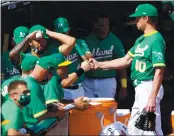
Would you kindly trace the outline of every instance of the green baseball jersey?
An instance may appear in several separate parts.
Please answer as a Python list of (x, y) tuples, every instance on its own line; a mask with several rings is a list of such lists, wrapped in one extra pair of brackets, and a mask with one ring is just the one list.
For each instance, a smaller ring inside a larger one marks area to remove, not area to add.
[[(68, 74), (70, 74), (74, 72), (81, 67), (80, 66), (80, 65), (82, 61), (83, 61), (81, 57), (84, 56), (86, 56), (84, 55), (88, 52), (90, 52), (88, 47), (87, 46), (86, 42), (84, 40), (78, 39), (75, 45), (75, 48), (73, 48), (69, 55), (69, 56), (66, 57), (66, 60), (72, 61), (72, 63), (69, 67), (68, 65)], [(84, 78), (84, 73), (83, 75), (78, 78), (78, 80), (73, 84), (77, 84), (83, 82)]]
[(133, 59), (131, 67), (131, 79), (140, 81), (153, 79), (155, 70), (154, 67), (164, 67), (165, 65), (165, 42), (163, 38), (159, 32), (156, 31), (152, 33), (147, 35), (143, 35), (139, 37), (136, 41), (134, 46), (130, 49), (128, 53)]
[[(105, 61), (114, 60), (112, 59), (123, 57), (125, 55), (123, 45), (121, 41), (112, 33), (110, 32), (106, 38), (102, 40), (98, 38), (97, 37), (95, 34), (91, 34), (85, 38), (85, 39), (90, 50), (91, 51), (94, 58), (99, 61)], [(116, 70), (105, 70), (97, 69), (99, 70), (91, 71), (90, 71), (85, 74), (87, 78), (88, 77), (97, 78), (110, 78), (115, 76), (116, 74)]]
[(3, 134), (3, 135), (7, 135), (8, 130), (11, 128), (18, 130), (23, 127), (24, 123), (24, 121), (21, 109), (17, 106), (13, 100), (9, 98), (2, 106), (2, 116), (4, 120), (9, 120), (9, 124), (4, 125), (2, 130)]
[(1, 57), (2, 63), (1, 61), (2, 65), (1, 74), (5, 75), (4, 76), (4, 80), (3, 78), (4, 81), (9, 78), (16, 75), (20, 75), (20, 73), (18, 69), (14, 66), (13, 66), (9, 57), (9, 51), (4, 52), (2, 54), (2, 59)]
[(45, 103), (45, 99), (42, 87), (41, 86), (33, 77), (29, 76), (28, 76), (25, 78), (22, 79), (27, 82), (27, 86), (30, 91), (31, 96), (31, 100), (29, 105), (28, 105), (31, 110), (34, 117), (35, 118), (37, 118), (43, 115), (47, 112), (47, 109)]
[(1, 86), (1, 97), (2, 95), (1, 100), (1, 104), (2, 104), (7, 100), (8, 100), (9, 97), (8, 92), (8, 86), (11, 82), (19, 79), (20, 77), (20, 75), (15, 75), (17, 76), (14, 76), (4, 81)]
[(53, 76), (48, 82), (47, 84), (43, 85), (42, 84), (43, 91), (44, 89), (44, 94), (46, 102), (46, 104), (50, 104), (51, 103), (61, 101), (64, 96), (64, 92), (59, 81), (58, 82), (58, 78), (55, 76)]

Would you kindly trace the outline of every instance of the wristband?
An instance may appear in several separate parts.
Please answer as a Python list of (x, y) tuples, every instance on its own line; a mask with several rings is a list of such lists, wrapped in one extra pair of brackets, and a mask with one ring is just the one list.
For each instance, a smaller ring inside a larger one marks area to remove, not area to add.
[(75, 72), (78, 78), (79, 77), (84, 73), (84, 70), (81, 68), (80, 68)]
[(122, 78), (121, 80), (121, 84), (123, 88), (127, 88), (127, 79), (126, 78)]

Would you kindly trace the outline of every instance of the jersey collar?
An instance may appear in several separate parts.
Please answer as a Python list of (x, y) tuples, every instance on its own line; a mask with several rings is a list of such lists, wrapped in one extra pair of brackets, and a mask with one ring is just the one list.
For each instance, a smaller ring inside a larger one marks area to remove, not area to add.
[(157, 33), (159, 31), (154, 30), (156, 31), (149, 32), (151, 33), (144, 34), (144, 37), (150, 36)]

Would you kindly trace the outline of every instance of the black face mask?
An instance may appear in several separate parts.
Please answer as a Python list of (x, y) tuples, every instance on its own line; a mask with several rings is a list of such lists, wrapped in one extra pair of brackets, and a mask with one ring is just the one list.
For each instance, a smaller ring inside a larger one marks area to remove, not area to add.
[(39, 55), (43, 54), (46, 50), (47, 49), (40, 50), (37, 48), (33, 46), (31, 46), (32, 50), (37, 54)]
[(20, 100), (19, 98), (18, 102), (21, 106), (25, 106), (29, 104), (30, 102), (31, 96), (30, 98), (30, 93), (26, 93), (28, 94), (21, 94), (20, 96)]

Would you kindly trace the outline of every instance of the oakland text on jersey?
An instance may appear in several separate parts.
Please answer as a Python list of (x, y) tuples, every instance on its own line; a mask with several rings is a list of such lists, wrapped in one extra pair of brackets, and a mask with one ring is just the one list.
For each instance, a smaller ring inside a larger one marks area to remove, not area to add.
[(101, 58), (112, 57), (114, 48), (114, 46), (113, 44), (109, 50), (101, 50), (100, 48), (96, 48), (95, 50), (95, 47), (92, 51), (93, 56), (97, 59), (97, 58)]
[(76, 53), (74, 53), (66, 57), (66, 61), (67, 60), (74, 62), (78, 60), (78, 54)]
[(140, 44), (138, 44), (137, 48), (135, 50), (136, 55), (135, 53), (134, 56), (144, 56), (144, 51), (148, 49), (149, 46), (147, 45), (146, 44), (144, 48), (140, 48)]

